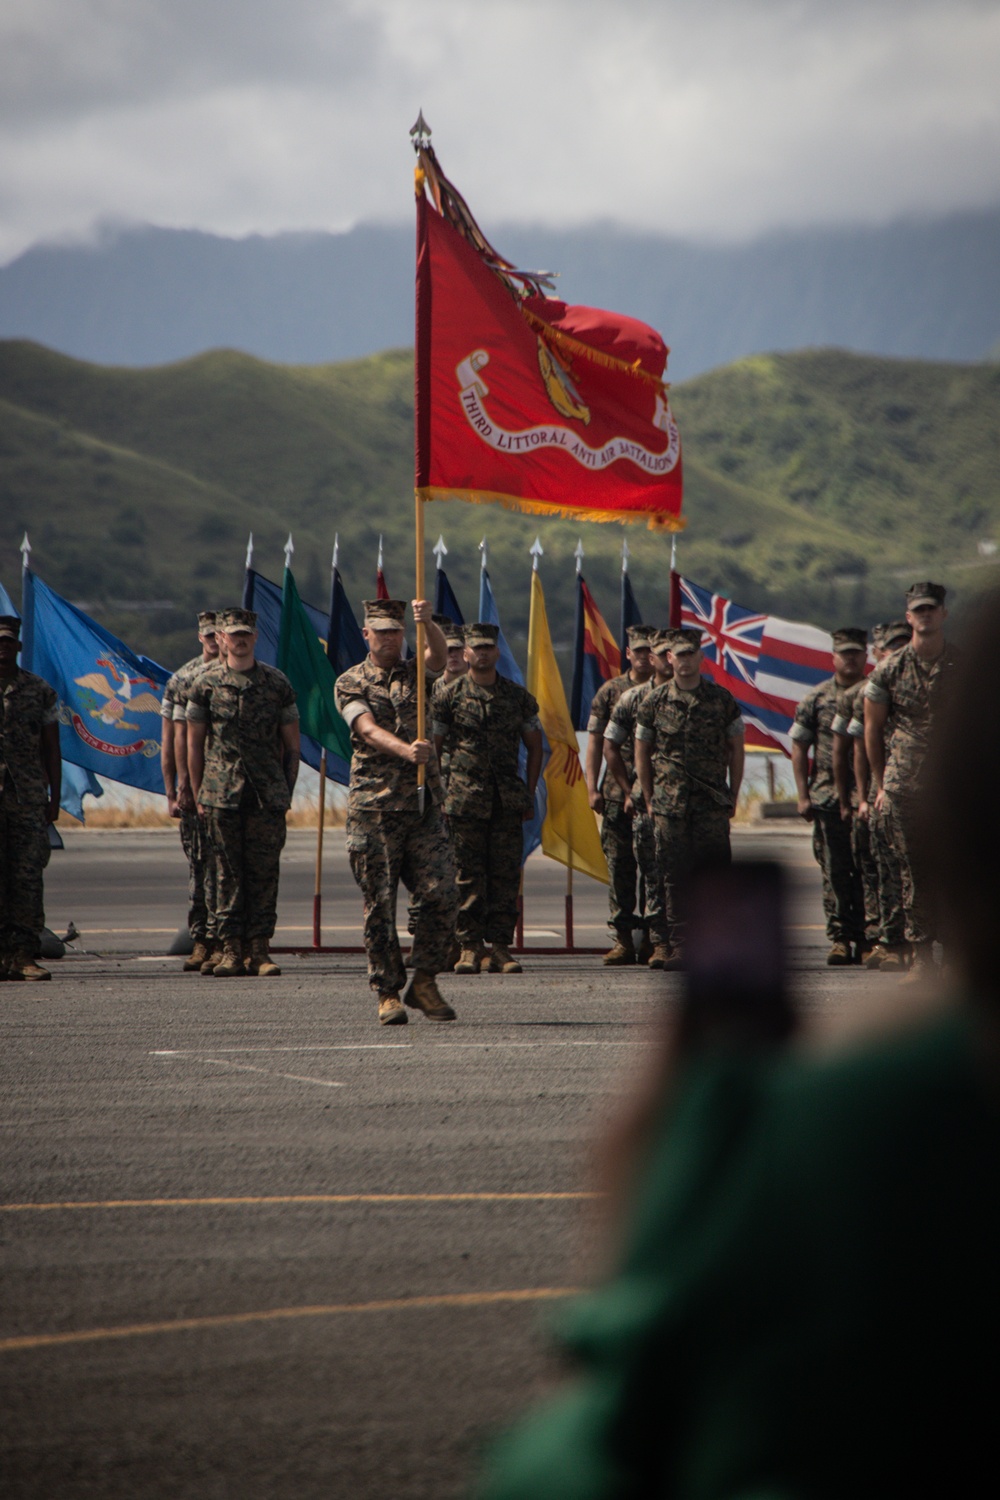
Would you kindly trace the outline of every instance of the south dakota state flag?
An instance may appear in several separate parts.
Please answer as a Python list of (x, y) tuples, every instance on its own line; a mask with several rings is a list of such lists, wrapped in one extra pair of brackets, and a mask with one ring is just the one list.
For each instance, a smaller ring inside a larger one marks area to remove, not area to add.
[(25, 639), (30, 645), (31, 669), (55, 689), (58, 704), (62, 758), (99, 775), (145, 791), (164, 793), (160, 761), (162, 722), (160, 714), (162, 691), (171, 673), (148, 658), (140, 656), (73, 605), (59, 596), (30, 571), (24, 575)]
[(619, 648), (598, 608), (582, 575), (578, 573), (574, 644), (574, 664), (570, 714), (576, 730), (586, 730), (593, 698), (601, 686), (619, 673)]

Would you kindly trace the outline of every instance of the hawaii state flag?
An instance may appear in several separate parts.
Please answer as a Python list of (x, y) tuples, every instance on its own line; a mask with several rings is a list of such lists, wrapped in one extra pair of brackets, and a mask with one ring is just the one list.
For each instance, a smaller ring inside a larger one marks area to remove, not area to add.
[(458, 498), (480, 503), (499, 502), (513, 509), (599, 521), (646, 520), (651, 527), (681, 529), (682, 473), (680, 440), (664, 379), (668, 350), (659, 334), (645, 324), (615, 313), (570, 305), (543, 294), (544, 275), (518, 272), (489, 248), (460, 196), (443, 175), (430, 145), (421, 149), (417, 171), (416, 408), (416, 488), (423, 500)]
[(813, 626), (751, 611), (678, 575), (681, 624), (702, 629), (707, 672), (717, 682), (728, 689), (739, 702), (747, 728), (747, 748), (790, 751), (789, 733), (797, 705), (808, 690), (833, 675), (831, 634)]
[(601, 686), (619, 673), (619, 647), (598, 608), (582, 575), (578, 573), (574, 647), (574, 665), (570, 711), (573, 724), (577, 730), (586, 730), (593, 698)]

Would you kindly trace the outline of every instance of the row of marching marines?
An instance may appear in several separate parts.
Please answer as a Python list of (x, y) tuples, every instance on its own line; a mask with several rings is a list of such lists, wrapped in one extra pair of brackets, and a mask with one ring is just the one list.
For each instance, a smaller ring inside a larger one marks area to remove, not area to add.
[[(352, 750), (346, 842), (352, 870), (363, 895), (368, 974), (382, 1024), (405, 1024), (408, 1006), (439, 1022), (455, 1018), (437, 985), (437, 974), (520, 973), (513, 949), (522, 856), (522, 824), (531, 817), (544, 753), (538, 704), (525, 688), (498, 673), (498, 627), (483, 623), (459, 627), (415, 599), (411, 615), (423, 628), (430, 736), (417, 737), (417, 659), (404, 654), (405, 601), (365, 601), (365, 657), (336, 682), (337, 708), (350, 729)], [(874, 671), (867, 676), (868, 638), (862, 629), (833, 632), (832, 676), (801, 700), (790, 735), (800, 814), (813, 824), (813, 846), (822, 871), (830, 964), (927, 971), (935, 939), (911, 858), (921, 769), (939, 690), (955, 660), (944, 636), (945, 589), (923, 582), (908, 590), (906, 617), (873, 630)], [(725, 862), (744, 763), (743, 724), (737, 700), (702, 671), (701, 632), (691, 626), (666, 631), (640, 625), (628, 630), (628, 670), (597, 690), (590, 714), (585, 776), (608, 864), (611, 944), (603, 963), (679, 970), (684, 964), (684, 894), (696, 865)], [(256, 615), (246, 608), (198, 615), (200, 653), (171, 677), (162, 699), (164, 788), (189, 861), (191, 954), (184, 967), (215, 977), (279, 975), (268, 948), (275, 929), (280, 857), (300, 761), (296, 692), (282, 672), (256, 659)], [(47, 682), (17, 667), (20, 621), (0, 616), (0, 979), (47, 979), (35, 956), (43, 924), (43, 871), (50, 852), (46, 826), (58, 816), (60, 765), (56, 695)], [(395, 902), (400, 879), (411, 893), (412, 977), (407, 980), (396, 929)]]

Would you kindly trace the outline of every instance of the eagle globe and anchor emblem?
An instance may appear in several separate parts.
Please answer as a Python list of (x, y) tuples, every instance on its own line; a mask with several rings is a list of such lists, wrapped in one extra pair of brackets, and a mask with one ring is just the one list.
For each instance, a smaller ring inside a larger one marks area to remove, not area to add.
[[(109, 652), (95, 658), (95, 670), (73, 680), (79, 689), (79, 705), (93, 725), (85, 723), (81, 713), (60, 703), (60, 717), (63, 723), (71, 727), (82, 741), (92, 749), (115, 758), (139, 754), (149, 759), (159, 754), (161, 741), (155, 736), (160, 724), (161, 702), (156, 693), (158, 685), (152, 678), (130, 676), (128, 665), (120, 658)], [(153, 721), (149, 735), (141, 734), (144, 719)], [(135, 739), (108, 739), (108, 735), (125, 736), (137, 733), (141, 736)]]

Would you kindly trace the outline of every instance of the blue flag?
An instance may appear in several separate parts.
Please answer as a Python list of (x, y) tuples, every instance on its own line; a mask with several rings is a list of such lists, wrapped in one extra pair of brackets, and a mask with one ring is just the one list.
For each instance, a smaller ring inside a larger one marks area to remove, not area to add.
[(447, 616), (455, 625), (464, 625), (465, 619), (443, 567), (438, 567), (436, 571), (436, 593), (434, 609), (437, 614)]
[(327, 625), (326, 648), (336, 676), (361, 662), (368, 653), (367, 646), (345, 592), (338, 567), (332, 569), (330, 610)]
[(620, 661), (622, 674), (630, 669), (626, 652), (628, 643), (627, 632), (630, 626), (642, 624), (642, 618), (634, 596), (629, 573), (623, 569), (622, 574), (621, 597)]
[(60, 740), (63, 759), (83, 769), (147, 792), (163, 793), (160, 756), (162, 690), (171, 673), (148, 658), (136, 655), (129, 647), (52, 590), (31, 572), (25, 574), (24, 658), (28, 667), (52, 685), (59, 701)]
[[(544, 776), (540, 774), (535, 795), (535, 809), (533, 818), (523, 824), (522, 864), (541, 843), (542, 827), (547, 811), (547, 791)], [(482, 567), (480, 574), (479, 623), (488, 623), (500, 626), (499, 616), (487, 569)], [(499, 673), (524, 687), (524, 678), (500, 628), (498, 640), (500, 653), (498, 667)], [(522, 779), (526, 779), (527, 763), (527, 751), (523, 743), (519, 746), (518, 769)], [(551, 753), (548, 742), (543, 733), (543, 771)]]
[[(103, 796), (103, 790), (92, 772), (63, 760), (61, 778), (61, 808), (75, 818), (84, 822), (83, 795), (89, 794), (96, 798)], [(0, 614), (18, 616), (19, 612), (4, 587), (0, 583)], [(24, 661), (22, 652), (22, 665), (26, 671), (32, 668)]]
[[(243, 596), (245, 608), (252, 608), (257, 614), (258, 639), (255, 654), (258, 660), (277, 667), (281, 629), (282, 588), (254, 570), (247, 570)], [(343, 785), (349, 785), (350, 763), (328, 749), (326, 763), (326, 773), (329, 778)], [(328, 616), (312, 605), (300, 600), (300, 604), (325, 650), (327, 645)], [(301, 757), (314, 771), (319, 769), (323, 747), (303, 732), (301, 739)]]

